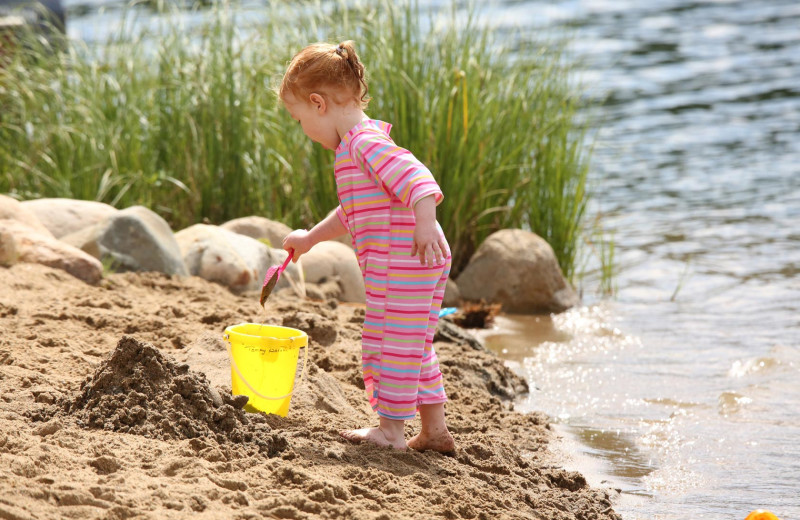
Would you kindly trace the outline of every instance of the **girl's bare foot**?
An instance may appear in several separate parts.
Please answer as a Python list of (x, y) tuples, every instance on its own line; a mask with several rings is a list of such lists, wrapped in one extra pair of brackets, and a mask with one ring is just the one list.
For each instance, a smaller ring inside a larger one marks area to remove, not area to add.
[(455, 451), (455, 442), (446, 425), (445, 416), (444, 403), (438, 403), (434, 404), (420, 404), (419, 409), (421, 421), (421, 432), (415, 436), (408, 442), (408, 446), (413, 449), (419, 451), (433, 450), (442, 453), (450, 453)]
[(366, 442), (380, 446), (389, 447), (396, 449), (406, 451), (408, 447), (402, 434), (398, 435), (385, 431), (380, 427), (366, 428), (339, 432), (341, 436), (348, 441), (357, 443)]
[(432, 434), (426, 432), (422, 432), (411, 438), (407, 444), (411, 448), (418, 451), (423, 451), (430, 450), (442, 453), (451, 453), (455, 451), (455, 441), (449, 431), (445, 430), (436, 432)]

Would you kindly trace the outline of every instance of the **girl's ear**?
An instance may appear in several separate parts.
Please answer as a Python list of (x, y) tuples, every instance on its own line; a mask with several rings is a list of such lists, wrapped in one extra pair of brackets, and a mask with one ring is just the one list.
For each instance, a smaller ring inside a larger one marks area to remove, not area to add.
[(309, 99), (312, 105), (321, 115), (325, 113), (327, 108), (325, 99), (319, 93), (313, 93), (309, 95)]

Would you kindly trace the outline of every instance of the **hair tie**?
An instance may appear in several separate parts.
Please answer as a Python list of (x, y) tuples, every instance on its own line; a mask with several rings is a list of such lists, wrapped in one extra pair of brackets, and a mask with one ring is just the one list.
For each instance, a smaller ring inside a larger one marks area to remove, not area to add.
[(338, 55), (343, 57), (344, 55), (345, 48), (340, 44), (336, 47), (335, 51)]

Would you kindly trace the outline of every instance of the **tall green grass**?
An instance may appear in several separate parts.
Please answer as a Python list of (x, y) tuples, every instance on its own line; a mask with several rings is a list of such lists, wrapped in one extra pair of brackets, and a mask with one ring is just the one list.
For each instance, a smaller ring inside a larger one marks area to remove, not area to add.
[(20, 198), (65, 197), (105, 201), (120, 207), (143, 203), (161, 214), (177, 229), (202, 220), (219, 223), (235, 217), (256, 214), (280, 220), (294, 227), (309, 227), (337, 204), (330, 153), (309, 142), (270, 91), (293, 53), (312, 41), (353, 39), (367, 68), (372, 98), (367, 114), (392, 123), (394, 141), (415, 153), (433, 171), (446, 196), (437, 213), (454, 251), (454, 273), (461, 271), (474, 251), (491, 232), (508, 227), (531, 228), (551, 244), (567, 277), (573, 278), (589, 192), (587, 188), (588, 156), (579, 91), (574, 85), (574, 68), (558, 41), (529, 42), (522, 34), (500, 34), (480, 23), (474, 12), (452, 11), (433, 22), (412, 3), (387, 1), (356, 7), (332, 3), (295, 3), (263, 8), (258, 14), (238, 12), (222, 4), (203, 12), (206, 22), (187, 26), (181, 12), (163, 12), (158, 25), (142, 31), (135, 16), (105, 44), (90, 49), (69, 41), (64, 52), (50, 52), (45, 43), (28, 39), (0, 71), (0, 190)]

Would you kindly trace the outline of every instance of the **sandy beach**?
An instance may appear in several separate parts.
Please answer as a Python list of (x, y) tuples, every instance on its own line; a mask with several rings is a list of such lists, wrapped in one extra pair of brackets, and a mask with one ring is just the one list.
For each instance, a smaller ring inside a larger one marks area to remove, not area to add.
[[(19, 264), (0, 270), (0, 518), (8, 520), (72, 518), (88, 519), (257, 518), (415, 519), (436, 518), (615, 519), (612, 490), (591, 488), (580, 473), (563, 470), (563, 462), (550, 448), (555, 437), (544, 414), (522, 415), (511, 410), (514, 397), (526, 391), (526, 384), (489, 351), (449, 342), (436, 342), (450, 400), (446, 412), (458, 448), (454, 454), (407, 452), (349, 443), (338, 437), (339, 430), (377, 424), (360, 386), (360, 333), (363, 307), (300, 299), (287, 290), (273, 294), (264, 312), (255, 293), (235, 295), (220, 286), (195, 277), (179, 278), (156, 273), (109, 274), (98, 286), (87, 285), (64, 272), (35, 264)], [(300, 328), (310, 335), (307, 378), (294, 395), (288, 417), (243, 412), (243, 400), (230, 395), (230, 367), (223, 329), (242, 322), (261, 322)], [(418, 420), (407, 424), (407, 438), (420, 429)]]

